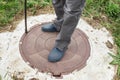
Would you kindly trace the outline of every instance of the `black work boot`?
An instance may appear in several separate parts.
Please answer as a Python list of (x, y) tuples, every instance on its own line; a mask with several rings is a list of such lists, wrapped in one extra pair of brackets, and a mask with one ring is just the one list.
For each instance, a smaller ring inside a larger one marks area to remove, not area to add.
[(60, 32), (58, 31), (57, 30), (54, 24), (50, 23), (45, 25), (41, 28), (43, 30), (41, 31), (48, 32)]

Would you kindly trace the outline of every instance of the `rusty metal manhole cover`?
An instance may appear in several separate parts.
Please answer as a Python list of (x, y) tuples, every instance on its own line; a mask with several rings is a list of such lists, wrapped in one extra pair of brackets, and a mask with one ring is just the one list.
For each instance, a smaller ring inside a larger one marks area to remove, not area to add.
[(23, 58), (26, 62), (29, 62), (31, 66), (38, 69), (39, 71), (44, 72), (49, 72), (56, 76), (58, 75), (67, 74), (77, 69), (82, 69), (86, 64), (86, 62), (88, 58), (90, 55), (90, 46), (88, 40), (88, 38), (81, 30), (77, 29), (74, 32), (72, 36), (71, 43), (65, 55), (61, 61), (54, 63), (48, 62), (47, 58), (50, 51), (53, 48), (56, 37), (58, 33), (45, 32), (41, 31), (41, 26), (45, 25), (43, 24), (41, 25), (37, 25), (33, 26), (33, 28), (27, 33), (29, 34), (24, 34), (21, 39), (20, 44), (20, 52)]

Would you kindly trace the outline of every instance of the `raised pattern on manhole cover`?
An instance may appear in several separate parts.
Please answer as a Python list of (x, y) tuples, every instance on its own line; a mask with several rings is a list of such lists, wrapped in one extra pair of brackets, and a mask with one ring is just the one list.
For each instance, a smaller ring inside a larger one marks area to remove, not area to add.
[(43, 24), (41, 25), (37, 25), (33, 26), (33, 27), (29, 32), (29, 33), (23, 35), (21, 39), (20, 43), (22, 42), (22, 44), (20, 44), (20, 48), (20, 52), (22, 56), (25, 61), (31, 63), (29, 64), (36, 68), (40, 71), (45, 72), (50, 72), (54, 75), (56, 75), (65, 74), (73, 71), (77, 69), (82, 69), (86, 64), (86, 62), (88, 58), (90, 55), (90, 47), (87, 36), (80, 30), (78, 29), (75, 30), (72, 36), (70, 45), (69, 45), (68, 49), (65, 54), (65, 55), (61, 61), (54, 63), (48, 62), (47, 58), (50, 51), (53, 47), (58, 33), (56, 32), (53, 33), (49, 32), (45, 32), (41, 31), (41, 26), (45, 25)]

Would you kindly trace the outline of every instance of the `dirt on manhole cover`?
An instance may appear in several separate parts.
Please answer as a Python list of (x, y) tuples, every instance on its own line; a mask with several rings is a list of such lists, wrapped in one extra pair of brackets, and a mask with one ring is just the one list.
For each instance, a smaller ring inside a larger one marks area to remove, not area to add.
[(25, 61), (30, 63), (31, 66), (38, 69), (39, 71), (44, 72), (49, 72), (53, 74), (55, 76), (59, 76), (63, 74), (67, 74), (75, 70), (79, 70), (83, 68), (86, 64), (86, 62), (90, 55), (90, 45), (88, 39), (88, 38), (81, 30), (77, 29), (74, 32), (71, 39), (71, 42), (65, 55), (61, 61), (54, 63), (48, 62), (48, 55), (50, 51), (53, 47), (55, 42), (55, 40), (58, 34), (57, 32), (52, 33), (50, 32), (45, 32), (41, 31), (41, 26), (45, 25), (43, 24), (39, 25), (37, 25), (33, 26), (33, 27), (28, 33), (23, 35), (20, 41), (20, 52), (22, 56)]

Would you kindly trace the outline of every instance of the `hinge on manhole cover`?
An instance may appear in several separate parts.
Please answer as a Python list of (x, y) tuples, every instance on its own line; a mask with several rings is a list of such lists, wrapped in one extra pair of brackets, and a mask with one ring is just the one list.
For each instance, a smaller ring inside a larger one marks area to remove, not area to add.
[(51, 75), (57, 78), (63, 78), (61, 73), (59, 74), (53, 74)]

